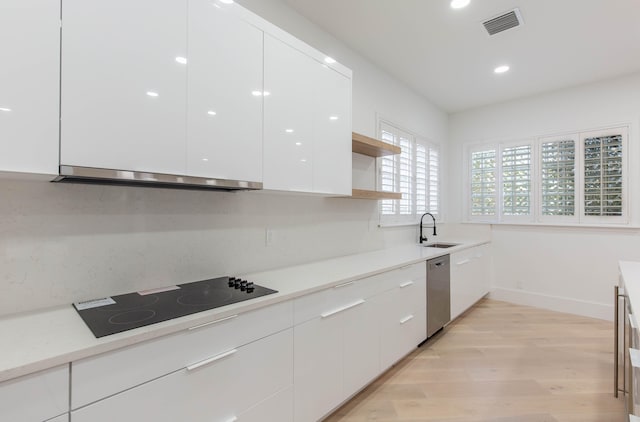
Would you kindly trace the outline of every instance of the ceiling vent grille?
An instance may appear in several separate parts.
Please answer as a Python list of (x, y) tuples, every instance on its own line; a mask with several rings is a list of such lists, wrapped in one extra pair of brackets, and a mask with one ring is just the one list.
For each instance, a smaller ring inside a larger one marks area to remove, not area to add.
[(522, 16), (518, 8), (516, 8), (508, 12), (483, 22), (483, 25), (487, 31), (489, 35), (494, 35), (512, 28), (517, 27), (523, 24)]

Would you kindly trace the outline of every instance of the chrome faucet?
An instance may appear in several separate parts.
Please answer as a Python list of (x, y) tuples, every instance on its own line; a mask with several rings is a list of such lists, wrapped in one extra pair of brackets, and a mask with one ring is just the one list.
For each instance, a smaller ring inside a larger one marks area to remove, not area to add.
[(425, 242), (427, 239), (427, 237), (423, 236), (423, 220), (424, 216), (428, 215), (432, 217), (433, 223), (433, 236), (437, 236), (436, 229), (436, 222), (435, 218), (432, 214), (427, 212), (422, 215), (420, 222), (420, 239), (419, 243), (422, 244), (424, 240)]

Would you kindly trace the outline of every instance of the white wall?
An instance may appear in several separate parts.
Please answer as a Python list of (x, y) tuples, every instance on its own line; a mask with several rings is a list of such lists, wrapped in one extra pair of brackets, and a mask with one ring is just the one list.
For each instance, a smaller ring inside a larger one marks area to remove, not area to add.
[[(201, 279), (226, 274), (236, 274), (312, 261), (335, 256), (372, 250), (415, 241), (416, 228), (378, 228), (377, 202), (373, 201), (259, 193), (228, 193), (54, 184), (40, 181), (14, 180), (5, 176), (0, 179), (0, 315), (69, 303), (75, 301)], [(437, 142), (447, 138), (447, 115), (382, 72), (294, 12), (278, 0), (241, 1), (261, 15), (315, 47), (335, 57), (354, 70), (353, 111), (353, 129), (374, 137), (376, 112)], [(273, 244), (265, 246), (265, 228), (273, 229)], [(358, 165), (366, 169), (368, 163)]]
[[(495, 297), (561, 310), (605, 318), (612, 316), (612, 286), (617, 282), (617, 261), (621, 259), (640, 260), (640, 231), (635, 229), (561, 228), (494, 225), (492, 229), (495, 269)], [(521, 139), (539, 135), (602, 127), (620, 123), (630, 124), (629, 155), (631, 214), (635, 226), (640, 222), (640, 209), (638, 152), (640, 154), (640, 73), (616, 79), (458, 113), (450, 116), (449, 173), (449, 190), (457, 194), (450, 196), (449, 215), (453, 221), (463, 221), (463, 144)]]

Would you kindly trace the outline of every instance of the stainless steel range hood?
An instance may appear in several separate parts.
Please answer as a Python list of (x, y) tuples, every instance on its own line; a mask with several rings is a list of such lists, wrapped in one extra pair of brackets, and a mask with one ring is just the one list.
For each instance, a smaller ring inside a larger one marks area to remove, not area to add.
[(145, 172), (84, 167), (61, 165), (59, 170), (60, 174), (52, 182), (117, 185), (134, 186), (180, 189), (211, 190), (223, 190), (227, 191), (242, 190), (260, 190), (264, 185), (260, 182), (256, 182), (218, 179)]

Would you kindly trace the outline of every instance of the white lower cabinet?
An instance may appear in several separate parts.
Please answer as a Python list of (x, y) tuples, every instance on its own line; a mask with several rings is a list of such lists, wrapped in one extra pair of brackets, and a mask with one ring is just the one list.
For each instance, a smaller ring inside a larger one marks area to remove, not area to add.
[(0, 383), (0, 421), (41, 422), (66, 413), (69, 409), (69, 365), (65, 365)]
[(491, 259), (490, 244), (485, 244), (451, 254), (451, 279), (451, 319), (453, 320), (469, 308), (476, 302), (489, 292), (491, 280)]
[(343, 343), (342, 327), (343, 321), (339, 314), (332, 318), (317, 318), (294, 327), (294, 420), (301, 422), (318, 420), (342, 401)]
[[(299, 422), (311, 422), (319, 420), (365, 386), (377, 376), (412, 350), (426, 337), (426, 265), (422, 262), (402, 269), (390, 271), (300, 298), (296, 300), (294, 320), (300, 322), (294, 328), (294, 421)], [(309, 320), (309, 312), (312, 308), (317, 315)]]
[(266, 403), (267, 399), (291, 387), (293, 379), (292, 367), (293, 355), (293, 329), (288, 329), (244, 346), (215, 355), (170, 374), (71, 412), (71, 422), (136, 422), (140, 421), (173, 422), (180, 420), (192, 422), (212, 422), (243, 421), (242, 415), (245, 411), (249, 415), (246, 420), (258, 420), (255, 411), (252, 417), (251, 408), (264, 401), (266, 410), (272, 406), (280, 407), (286, 414), (292, 405), (285, 394), (272, 403)]
[(423, 271), (420, 277), (409, 280), (399, 280), (397, 287), (379, 297), (379, 306), (381, 310), (379, 322), (380, 336), (380, 365), (383, 370), (391, 366), (406, 355), (409, 351), (426, 338), (426, 265), (422, 264)]

